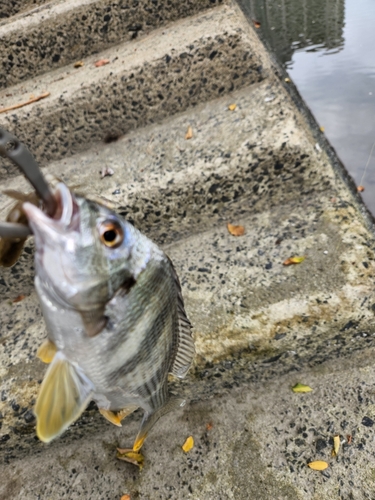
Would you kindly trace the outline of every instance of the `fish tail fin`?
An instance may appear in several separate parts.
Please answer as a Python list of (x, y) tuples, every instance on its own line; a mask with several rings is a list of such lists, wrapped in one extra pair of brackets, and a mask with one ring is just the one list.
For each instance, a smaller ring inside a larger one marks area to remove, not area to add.
[(83, 372), (72, 365), (61, 352), (57, 352), (51, 364), (48, 369), (42, 384), (34, 411), (37, 418), (37, 434), (40, 440), (47, 443), (62, 433), (72, 423), (79, 417), (86, 407), (93, 391), (93, 385)]
[(176, 397), (172, 397), (160, 408), (153, 413), (145, 412), (142, 422), (141, 427), (135, 440), (133, 447), (133, 452), (138, 452), (141, 448), (149, 432), (154, 425), (159, 419), (161, 417), (171, 411), (182, 407), (186, 404), (186, 400), (181, 398)]

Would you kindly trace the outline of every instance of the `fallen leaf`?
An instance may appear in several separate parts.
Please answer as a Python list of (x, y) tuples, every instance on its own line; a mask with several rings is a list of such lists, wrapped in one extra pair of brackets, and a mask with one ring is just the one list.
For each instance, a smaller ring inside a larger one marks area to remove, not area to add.
[(347, 441), (348, 445), (351, 445), (352, 443), (352, 435), (347, 435)]
[(332, 452), (332, 456), (335, 457), (337, 456), (339, 451), (340, 445), (340, 437), (339, 435), (335, 435), (333, 439), (334, 444)]
[(290, 78), (287, 77), (283, 80), (287, 83), (290, 83), (291, 82)]
[(78, 61), (74, 63), (73, 67), (76, 68), (82, 67), (84, 64), (84, 62), (82, 61)]
[(143, 468), (144, 461), (144, 457), (141, 453), (137, 452), (135, 452), (131, 449), (120, 449), (118, 448), (117, 458), (126, 462), (131, 463), (137, 466), (141, 469)]
[(31, 104), (47, 97), (50, 95), (50, 92), (46, 92), (42, 94), (27, 101), (3, 108), (0, 109), (0, 113), (8, 112), (9, 111), (20, 108), (27, 105)]
[(186, 133), (185, 138), (187, 140), (191, 139), (193, 136), (193, 131), (191, 126), (189, 126)]
[(206, 424), (206, 430), (208, 431), (212, 430), (213, 426), (212, 422), (208, 422), (210, 423)]
[(110, 63), (111, 62), (107, 59), (102, 59), (100, 60), (99, 60), (94, 63), (95, 65), (95, 67), (100, 67)]
[(323, 461), (314, 461), (306, 465), (309, 465), (307, 466), (314, 470), (321, 471), (325, 470), (329, 466), (327, 462)]
[(234, 111), (236, 108), (237, 106), (234, 102), (232, 105), (231, 103), (228, 107), (228, 108), (230, 111)]
[(357, 188), (358, 193), (359, 192), (363, 192), (365, 189), (365, 187), (361, 185), (360, 184)]
[(320, 131), (322, 132), (326, 131), (325, 130), (324, 126), (320, 126)]
[(314, 390), (310, 387), (306, 385), (299, 383), (297, 383), (292, 389), (293, 392), (298, 393), (307, 393), (312, 391)]
[(227, 228), (230, 234), (234, 236), (241, 236), (245, 233), (245, 229), (244, 226), (238, 225), (233, 225), (229, 223), (227, 224)]
[(255, 28), (259, 29), (261, 27), (261, 23), (258, 21), (254, 19), (253, 18), (253, 23), (255, 27)]
[(131, 500), (131, 499), (130, 495), (126, 494), (122, 496), (120, 500)]
[(286, 266), (297, 264), (299, 264), (305, 260), (305, 257), (303, 256), (294, 256), (287, 259), (283, 262), (283, 265)]
[(14, 299), (13, 298), (13, 303), (17, 303), (23, 300), (26, 296), (22, 294), (21, 294), (18, 296)]
[(186, 440), (184, 444), (182, 446), (183, 451), (186, 453), (188, 453), (194, 446), (194, 440), (192, 436), (189, 436)]

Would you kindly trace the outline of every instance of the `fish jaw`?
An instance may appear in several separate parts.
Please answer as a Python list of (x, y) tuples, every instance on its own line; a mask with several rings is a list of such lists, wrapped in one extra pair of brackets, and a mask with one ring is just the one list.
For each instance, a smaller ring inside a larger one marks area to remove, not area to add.
[[(23, 208), (35, 238), (38, 251), (50, 242), (57, 243), (61, 243), (66, 236), (67, 232), (73, 229), (72, 226), (73, 219), (77, 217), (77, 214), (74, 214), (75, 204), (73, 197), (69, 189), (64, 184), (59, 183), (56, 189), (55, 194), (58, 206), (55, 216), (52, 219), (36, 206), (28, 202), (23, 203)], [(75, 224), (77, 230), (79, 225)]]

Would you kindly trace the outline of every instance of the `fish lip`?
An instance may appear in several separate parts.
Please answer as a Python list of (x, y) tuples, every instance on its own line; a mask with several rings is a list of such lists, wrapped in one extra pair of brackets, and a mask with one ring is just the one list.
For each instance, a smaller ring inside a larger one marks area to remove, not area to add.
[(40, 209), (31, 203), (25, 202), (23, 205), (23, 209), (26, 214), (30, 226), (34, 235), (40, 235), (44, 234), (56, 240), (56, 236), (65, 234), (68, 230), (72, 228), (74, 216), (77, 212), (77, 205), (68, 187), (64, 183), (59, 183), (54, 193), (57, 203), (57, 208), (54, 216), (50, 217)]

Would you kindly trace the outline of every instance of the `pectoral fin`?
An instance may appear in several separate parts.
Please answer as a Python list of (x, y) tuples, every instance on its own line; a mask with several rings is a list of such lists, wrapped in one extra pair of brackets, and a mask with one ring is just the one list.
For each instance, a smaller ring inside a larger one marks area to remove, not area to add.
[(51, 341), (47, 338), (39, 347), (36, 355), (43, 363), (47, 363), (47, 364), (51, 363), (57, 351), (56, 345)]
[(48, 369), (42, 384), (35, 408), (35, 412), (37, 419), (37, 435), (42, 441), (47, 443), (62, 433), (72, 423), (79, 417), (86, 407), (89, 401), (94, 388), (92, 384), (80, 369), (73, 366), (65, 357), (61, 352), (57, 352), (51, 364)]
[(105, 326), (107, 322), (107, 318), (104, 314), (104, 308), (91, 311), (80, 311), (81, 316), (86, 332), (89, 337), (94, 337), (102, 331)]

